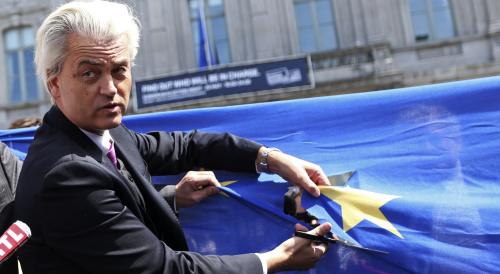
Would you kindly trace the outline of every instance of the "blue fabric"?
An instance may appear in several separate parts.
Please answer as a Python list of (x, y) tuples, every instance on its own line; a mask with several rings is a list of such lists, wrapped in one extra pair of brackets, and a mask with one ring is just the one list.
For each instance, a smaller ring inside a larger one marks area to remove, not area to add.
[[(324, 195), (317, 199), (304, 195), (304, 205), (321, 219), (332, 222), (336, 234), (367, 247), (387, 251), (387, 255), (375, 254), (331, 244), (328, 254), (319, 262), (314, 270), (299, 273), (491, 273), (500, 270), (500, 225), (496, 218), (500, 208), (500, 189), (497, 185), (500, 180), (500, 77), (494, 77), (467, 81), (375, 92), (228, 107), (212, 108), (129, 116), (124, 120), (129, 128), (143, 132), (154, 130), (183, 130), (228, 131), (280, 149), (298, 157), (321, 165), (327, 176), (353, 170), (357, 171), (345, 187), (337, 191), (353, 190), (357, 193), (392, 195), (388, 201), (376, 209), (402, 237), (364, 218), (349, 230), (345, 229), (343, 222), (353, 216), (343, 212), (344, 207), (336, 200)], [(191, 248), (205, 254), (231, 254), (267, 251), (292, 235), (295, 219), (282, 213), (282, 198), (288, 185), (276, 175), (258, 175), (217, 172), (219, 181), (237, 180), (223, 189), (225, 195), (217, 195), (190, 209), (181, 209), (180, 217)], [(31, 140), (33, 129), (12, 131), (0, 131), (0, 138), (16, 149), (24, 151)], [(155, 178), (156, 183), (175, 183), (181, 176)]]
[(32, 127), (28, 128), (24, 128), (8, 130), (0, 130), (0, 140), (9, 146), (15, 155), (22, 160), (24, 160), (27, 151), (29, 146), (32, 142), (34, 133), (37, 127)]

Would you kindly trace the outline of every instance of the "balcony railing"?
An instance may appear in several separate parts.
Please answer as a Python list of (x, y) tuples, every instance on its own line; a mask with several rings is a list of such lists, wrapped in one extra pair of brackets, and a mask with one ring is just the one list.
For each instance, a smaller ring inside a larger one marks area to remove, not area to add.
[(323, 52), (311, 53), (312, 66), (314, 70), (329, 69), (344, 66), (356, 66), (361, 64), (370, 63), (374, 63), (375, 59), (374, 54), (375, 48), (380, 48), (380, 45), (372, 45), (374, 46), (359, 47), (337, 50)]

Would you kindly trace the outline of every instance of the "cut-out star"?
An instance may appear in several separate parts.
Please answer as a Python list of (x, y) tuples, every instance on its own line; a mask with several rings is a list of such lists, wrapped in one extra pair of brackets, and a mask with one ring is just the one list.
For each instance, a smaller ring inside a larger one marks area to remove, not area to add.
[(396, 229), (392, 223), (388, 221), (384, 214), (380, 210), (381, 207), (390, 201), (400, 196), (396, 196), (376, 193), (358, 189), (347, 187), (325, 186), (320, 186), (321, 193), (340, 205), (342, 214), (343, 226), (343, 230), (346, 232), (354, 227), (364, 220), (367, 220), (380, 227), (385, 229), (399, 237), (403, 238), (400, 232)]

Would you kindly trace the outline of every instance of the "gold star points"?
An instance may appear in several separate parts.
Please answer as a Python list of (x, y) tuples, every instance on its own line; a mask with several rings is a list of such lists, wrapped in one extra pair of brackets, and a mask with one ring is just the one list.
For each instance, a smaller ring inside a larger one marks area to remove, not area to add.
[(357, 225), (365, 219), (380, 227), (385, 229), (403, 239), (403, 237), (392, 223), (391, 224), (380, 210), (381, 207), (390, 201), (400, 196), (396, 196), (376, 193), (358, 189), (347, 187), (325, 186), (320, 186), (320, 192), (341, 206), (342, 217), (343, 221), (343, 230), (346, 232)]

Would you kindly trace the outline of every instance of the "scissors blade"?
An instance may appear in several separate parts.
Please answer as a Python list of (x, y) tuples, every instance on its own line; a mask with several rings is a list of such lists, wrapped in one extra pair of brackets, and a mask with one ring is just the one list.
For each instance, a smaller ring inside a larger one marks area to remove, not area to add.
[(388, 252), (370, 248), (368, 248), (355, 244), (344, 239), (338, 237), (334, 238), (325, 236), (320, 236), (309, 234), (305, 232), (301, 231), (296, 231), (294, 234), (295, 236), (315, 241), (319, 241), (325, 243), (336, 243), (349, 247), (370, 252), (378, 253), (383, 254), (388, 254)]
[(355, 172), (356, 171), (351, 171), (343, 173), (329, 176), (328, 177), (328, 178), (332, 186), (346, 186), (349, 180)]
[(354, 248), (371, 252), (379, 253), (384, 254), (388, 254), (388, 252), (386, 251), (379, 250), (365, 247), (355, 244), (344, 239), (336, 237), (339, 239), (328, 238), (338, 243), (345, 246)]

